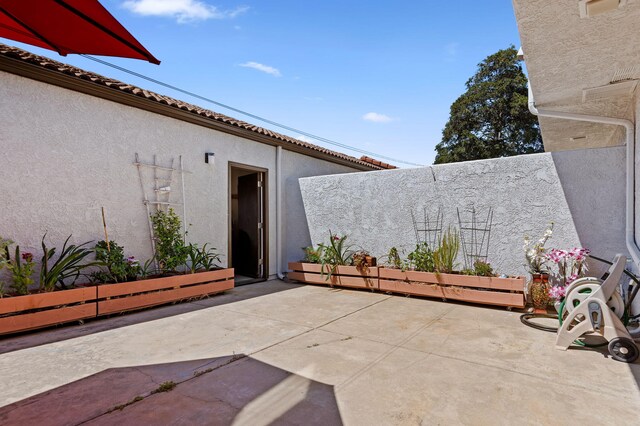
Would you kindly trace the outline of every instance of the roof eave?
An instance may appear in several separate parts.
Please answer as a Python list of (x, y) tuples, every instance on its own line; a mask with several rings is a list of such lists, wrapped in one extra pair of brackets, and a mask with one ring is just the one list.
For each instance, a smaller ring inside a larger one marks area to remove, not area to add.
[(118, 90), (41, 66), (29, 63), (22, 60), (0, 55), (0, 70), (17, 75), (118, 103), (208, 128), (273, 146), (280, 146), (284, 149), (363, 171), (381, 170), (381, 168), (374, 165), (365, 165), (292, 143), (284, 141), (243, 128), (229, 124), (172, 106), (130, 93)]

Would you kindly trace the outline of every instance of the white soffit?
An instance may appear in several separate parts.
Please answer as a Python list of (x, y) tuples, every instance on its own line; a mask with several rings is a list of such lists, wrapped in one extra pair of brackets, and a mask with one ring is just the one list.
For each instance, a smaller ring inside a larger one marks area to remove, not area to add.
[(606, 85), (592, 88), (583, 89), (582, 94), (582, 101), (585, 102), (599, 100), (614, 97), (632, 96), (637, 86), (637, 80), (629, 80)]
[[(633, 94), (639, 94), (638, 81), (640, 77), (640, 43), (636, 40), (640, 21), (640, 0), (628, 0), (614, 4), (614, 9), (588, 18), (581, 18), (577, 0), (512, 0), (519, 29), (522, 48), (526, 54), (526, 65), (537, 107), (582, 114), (627, 118), (631, 118), (633, 113)], [(540, 118), (540, 123), (545, 149), (551, 151), (561, 149), (619, 145), (618, 127)]]

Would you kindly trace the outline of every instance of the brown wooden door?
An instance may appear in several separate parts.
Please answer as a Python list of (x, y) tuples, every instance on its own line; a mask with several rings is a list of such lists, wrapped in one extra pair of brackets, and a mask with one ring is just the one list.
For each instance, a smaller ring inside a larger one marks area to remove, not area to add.
[(262, 192), (262, 182), (260, 173), (256, 173), (238, 177), (238, 221), (237, 250), (234, 250), (238, 257), (234, 257), (234, 265), (238, 274), (258, 278), (262, 277), (262, 261), (261, 257), (262, 253), (262, 202), (261, 198)]

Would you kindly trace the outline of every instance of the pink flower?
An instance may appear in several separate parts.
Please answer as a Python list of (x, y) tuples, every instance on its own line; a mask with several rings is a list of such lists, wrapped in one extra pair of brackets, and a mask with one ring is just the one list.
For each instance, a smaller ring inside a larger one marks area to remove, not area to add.
[(552, 249), (547, 255), (547, 256), (552, 262), (557, 263), (558, 263), (565, 259), (569, 254), (566, 250), (556, 249)]
[(341, 238), (338, 236), (336, 235), (333, 237), (334, 241), (339, 241)]
[(31, 262), (33, 259), (33, 254), (29, 252), (23, 252), (21, 256), (23, 260), (27, 262)]
[(560, 300), (564, 297), (566, 292), (566, 288), (563, 286), (554, 286), (549, 289), (549, 296), (554, 299), (556, 300)]
[(577, 261), (582, 261), (588, 256), (590, 252), (588, 249), (584, 248), (577, 248), (577, 247), (572, 249), (569, 253), (569, 255), (575, 259)]

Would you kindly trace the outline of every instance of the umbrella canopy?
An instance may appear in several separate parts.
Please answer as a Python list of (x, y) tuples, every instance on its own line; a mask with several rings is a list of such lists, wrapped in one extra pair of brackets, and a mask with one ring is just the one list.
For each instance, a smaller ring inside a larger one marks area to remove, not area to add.
[(0, 0), (0, 36), (21, 42), (56, 51), (63, 56), (72, 53), (123, 57), (146, 60), (155, 64), (161, 63), (137, 41), (97, 0)]

